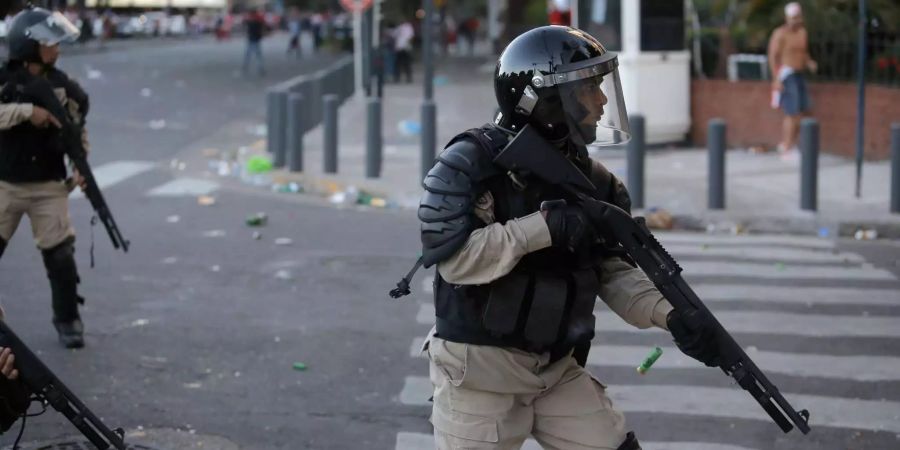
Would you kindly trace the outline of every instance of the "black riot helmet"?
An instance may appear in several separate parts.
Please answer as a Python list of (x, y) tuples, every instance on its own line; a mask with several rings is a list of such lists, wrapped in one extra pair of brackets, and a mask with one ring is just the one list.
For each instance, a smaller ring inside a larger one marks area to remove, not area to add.
[(56, 45), (62, 42), (72, 42), (76, 40), (80, 33), (75, 25), (59, 12), (52, 12), (41, 8), (27, 7), (14, 17), (7, 36), (9, 51), (9, 60), (13, 61), (43, 63), (40, 56), (39, 49), (41, 45), (48, 46)]
[(601, 43), (584, 31), (564, 26), (543, 26), (526, 32), (514, 39), (505, 49), (499, 58), (495, 72), (494, 87), (500, 111), (495, 121), (497, 125), (516, 132), (529, 123), (549, 140), (558, 142), (567, 139), (579, 145), (608, 145), (624, 143), (630, 138), (627, 117), (618, 70), (617, 55), (606, 50)]

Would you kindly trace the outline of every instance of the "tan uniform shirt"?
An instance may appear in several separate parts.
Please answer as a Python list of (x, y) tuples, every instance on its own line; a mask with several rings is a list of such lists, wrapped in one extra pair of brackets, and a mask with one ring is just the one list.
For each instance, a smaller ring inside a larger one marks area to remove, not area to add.
[[(544, 217), (538, 212), (502, 223), (495, 222), (493, 210), (494, 200), (490, 192), (485, 192), (476, 203), (476, 215), (488, 225), (472, 232), (464, 246), (451, 257), (439, 263), (437, 269), (443, 279), (450, 283), (465, 285), (487, 284), (509, 273), (524, 255), (549, 247), (552, 239)], [(647, 277), (641, 269), (633, 267), (619, 257), (603, 260), (600, 297), (617, 315), (630, 324), (638, 328), (648, 328), (654, 325), (666, 330), (666, 316), (673, 308)]]
[(33, 105), (26, 103), (10, 103), (8, 104), (0, 104), (0, 129), (5, 130), (15, 126), (30, 119), (33, 109)]

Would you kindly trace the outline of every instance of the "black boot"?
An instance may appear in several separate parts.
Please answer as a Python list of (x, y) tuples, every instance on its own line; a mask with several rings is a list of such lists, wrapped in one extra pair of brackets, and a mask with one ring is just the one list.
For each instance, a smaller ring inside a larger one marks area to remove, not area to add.
[(80, 348), (84, 346), (83, 327), (78, 310), (78, 304), (85, 302), (77, 293), (78, 276), (74, 258), (73, 239), (69, 239), (51, 249), (42, 251), (44, 261), (50, 283), (52, 294), (53, 322), (59, 334), (59, 341), (67, 348)]
[(58, 333), (60, 343), (67, 349), (72, 349), (83, 348), (84, 346), (83, 330), (84, 330), (83, 324), (80, 319), (75, 319), (69, 322), (59, 322), (54, 319), (54, 325)]
[(628, 432), (626, 436), (626, 440), (616, 449), (618, 450), (641, 450), (640, 444), (638, 442), (633, 432)]

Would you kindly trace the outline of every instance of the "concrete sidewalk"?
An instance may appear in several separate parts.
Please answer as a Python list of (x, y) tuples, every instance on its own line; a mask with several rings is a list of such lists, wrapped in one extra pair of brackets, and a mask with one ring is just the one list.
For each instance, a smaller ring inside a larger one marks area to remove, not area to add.
[[(900, 238), (900, 215), (889, 214), (889, 162), (865, 162), (863, 169), (862, 199), (854, 198), (855, 165), (854, 161), (822, 154), (819, 166), (819, 212), (800, 211), (799, 160), (785, 160), (776, 154), (757, 154), (741, 149), (731, 149), (727, 154), (726, 209), (722, 211), (707, 211), (707, 152), (700, 148), (664, 148), (649, 150), (646, 160), (645, 206), (665, 209), (674, 216), (676, 229), (718, 229), (748, 232), (772, 232), (829, 236), (854, 234), (858, 229), (876, 229), (881, 237)], [(274, 172), (274, 178), (282, 182), (295, 181), (307, 190), (327, 194), (350, 187), (387, 200), (388, 205), (415, 209), (420, 195), (420, 136), (414, 132), (419, 122), (423, 90), (419, 71), (413, 84), (386, 84), (383, 105), (384, 154), (381, 178), (365, 179), (365, 101), (350, 100), (339, 110), (339, 169), (337, 175), (324, 174), (322, 160), (323, 137), (321, 126), (305, 135), (304, 173)], [(437, 105), (439, 150), (457, 133), (489, 121), (496, 106), (492, 83), (493, 62), (487, 58), (442, 58), (436, 72), (435, 101)], [(605, 149), (592, 154), (623, 179), (627, 178), (624, 149)]]

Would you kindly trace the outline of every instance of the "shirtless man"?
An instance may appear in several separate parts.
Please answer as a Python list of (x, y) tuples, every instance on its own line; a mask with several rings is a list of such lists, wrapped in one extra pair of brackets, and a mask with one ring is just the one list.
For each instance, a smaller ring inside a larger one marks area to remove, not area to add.
[(814, 73), (817, 69), (817, 63), (809, 56), (807, 31), (804, 26), (801, 7), (796, 1), (785, 5), (785, 24), (777, 28), (771, 36), (768, 48), (768, 59), (773, 80), (773, 89), (779, 93), (779, 105), (785, 113), (782, 129), (782, 139), (778, 146), (779, 152), (792, 152), (796, 149), (801, 119), (809, 113), (810, 102), (803, 71), (808, 70)]

